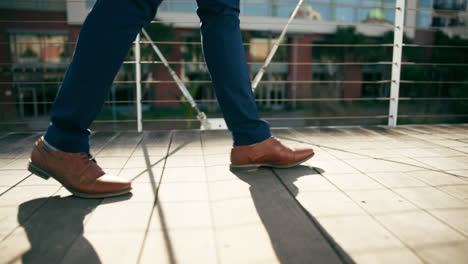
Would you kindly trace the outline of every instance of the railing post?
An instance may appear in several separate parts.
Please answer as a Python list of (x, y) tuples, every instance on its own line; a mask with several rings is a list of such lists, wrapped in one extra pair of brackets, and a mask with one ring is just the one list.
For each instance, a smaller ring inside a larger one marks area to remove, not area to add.
[(401, 63), (402, 59), (403, 39), (404, 28), (405, 6), (405, 0), (396, 0), (394, 39), (393, 49), (392, 70), (391, 80), (390, 97), (389, 111), (388, 126), (394, 127), (397, 125), (398, 111), (399, 93), (400, 83)]
[(141, 86), (141, 51), (140, 38), (140, 34), (138, 34), (135, 41), (134, 51), (136, 64), (135, 62), (135, 68), (136, 98), (137, 120), (137, 128), (138, 132), (142, 132), (142, 119)]

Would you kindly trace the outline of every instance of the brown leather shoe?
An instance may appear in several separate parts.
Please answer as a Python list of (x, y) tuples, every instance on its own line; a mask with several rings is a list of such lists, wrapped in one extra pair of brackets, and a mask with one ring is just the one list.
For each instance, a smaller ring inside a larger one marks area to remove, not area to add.
[(262, 166), (278, 168), (288, 168), (296, 166), (304, 162), (313, 157), (314, 153), (312, 149), (303, 149), (293, 150), (283, 145), (279, 140), (274, 137), (271, 137), (253, 146), (234, 146), (231, 151), (231, 163), (230, 168), (235, 169), (256, 170), (257, 168)]
[(78, 153), (72, 153), (53, 150), (44, 143), (43, 136), (35, 142), (28, 168), (30, 172), (39, 176), (45, 179), (52, 177), (62, 184), (68, 191), (77, 196), (85, 198), (100, 198), (111, 197), (125, 194), (131, 192), (131, 183), (119, 177), (107, 175), (97, 164), (96, 160), (89, 154), (84, 152)]

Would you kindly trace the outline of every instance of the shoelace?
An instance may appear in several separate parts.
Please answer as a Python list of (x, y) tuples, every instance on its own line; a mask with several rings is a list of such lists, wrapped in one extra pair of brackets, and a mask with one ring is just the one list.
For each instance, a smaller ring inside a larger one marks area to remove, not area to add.
[(82, 158), (87, 161), (86, 163), (90, 161), (96, 162), (95, 161), (95, 159), (93, 155), (89, 153), (85, 152), (83, 152), (80, 154), (84, 157)]

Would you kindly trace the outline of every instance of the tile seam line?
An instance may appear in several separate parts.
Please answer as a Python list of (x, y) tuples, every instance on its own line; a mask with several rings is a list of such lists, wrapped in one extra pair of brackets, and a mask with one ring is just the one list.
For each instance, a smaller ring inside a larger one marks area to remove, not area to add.
[(203, 163), (204, 164), (203, 169), (205, 177), (205, 183), (207, 190), (208, 201), (209, 205), (210, 217), (212, 224), (211, 229), (213, 233), (213, 235), (215, 251), (216, 263), (222, 263), (220, 254), (217, 232), (218, 228), (216, 227), (215, 222), (214, 214), (211, 201), (210, 183), (208, 180), (207, 163), (205, 156), (205, 145), (203, 140), (203, 136), (204, 132), (202, 131), (199, 136), (201, 145), (201, 148)]
[[(45, 201), (39, 206), (29, 215), (25, 221), (25, 223), (28, 223), (31, 218), (43, 207), (46, 205), (49, 200), (51, 196), (52, 196), (58, 193), (63, 187), (61, 186), (49, 196), (47, 197), (46, 201)], [(13, 234), (21, 225), (18, 224), (15, 228), (13, 228), (11, 232), (9, 232), (1, 241), (0, 239), (0, 244), (1, 244), (6, 241), (9, 237), (13, 235)]]
[[(427, 139), (414, 137), (414, 135), (409, 134), (405, 133), (401, 133), (416, 140), (421, 140), (426, 142), (429, 143), (439, 146), (439, 147), (449, 149), (463, 154), (467, 154), (465, 152), (455, 149), (451, 147), (446, 146), (436, 143), (432, 142), (428, 140)], [(459, 141), (455, 139), (444, 138), (441, 140), (444, 140)], [(422, 134), (433, 135), (433, 133), (432, 133), (424, 133)]]
[[(124, 134), (121, 132), (116, 132), (116, 134), (110, 137), (96, 152), (96, 154), (98, 153), (111, 144), (111, 142), (122, 134)], [(72, 249), (78, 238), (78, 235), (70, 244), (70, 246), (66, 249), (64, 254), (62, 256), (57, 263), (63, 263), (64, 258), (68, 255), (70, 250)], [(101, 201), (98, 202), (93, 210), (89, 213), (89, 217), (86, 218), (86, 222), (83, 222), (83, 236), (84, 234), (85, 227), (92, 217), (92, 216), (94, 213), (96, 208), (100, 205), (101, 205), (104, 199), (103, 197), (101, 200)]]
[[(154, 195), (155, 195), (153, 205), (151, 209), (151, 212), (148, 218), (148, 219), (144, 233), (143, 240), (142, 238), (140, 249), (136, 260), (135, 263), (141, 263), (145, 245), (146, 245), (147, 238), (149, 233), (151, 232), (150, 228), (150, 224), (154, 214), (156, 208), (158, 204), (158, 197), (159, 189), (161, 186), (164, 176), (164, 172), (166, 168), (167, 159), (169, 158), (172, 144), (174, 136), (174, 131), (172, 130), (169, 132), (170, 136), (169, 143), (167, 147), (166, 153), (164, 157), (164, 161), (160, 174), (161, 175), (159, 181), (158, 185), (156, 188)], [(164, 233), (164, 229), (161, 229), (163, 232)]]
[[(378, 181), (372, 177), (361, 171), (357, 168), (351, 164), (343, 160), (343, 162), (357, 170), (371, 179), (375, 182), (383, 186), (385, 191), (385, 189), (390, 191), (402, 199), (406, 200), (408, 202), (420, 210), (426, 213), (432, 217), (439, 221), (448, 227), (453, 231), (466, 238), (467, 240), (468, 236), (461, 231), (449, 224), (445, 221), (439, 217), (429, 211), (433, 209), (427, 209), (420, 206), (415, 203), (402, 195), (393, 189)], [(432, 185), (428, 185), (427, 187), (416, 187), (416, 189), (431, 188), (431, 187), (457, 200), (465, 203), (467, 202), (446, 192)], [(338, 188), (350, 199), (357, 204), (346, 192), (346, 191), (342, 189), (335, 185)], [(394, 188), (400, 190), (406, 188)], [(435, 208), (435, 210), (439, 209), (443, 208)], [(323, 177), (329, 180), (324, 175)], [(413, 189), (412, 187), (408, 189)], [(369, 212), (370, 216), (372, 214)], [(366, 212), (366, 210), (362, 207)], [(361, 208), (360, 204), (359, 205)]]
[[(377, 183), (383, 186), (390, 191), (402, 199), (407, 201), (418, 209), (424, 212), (437, 220), (456, 233), (467, 239), (468, 237), (465, 233), (451, 225), (439, 217), (435, 215), (430, 211), (432, 209), (426, 209), (421, 207), (392, 189), (381, 183), (358, 168), (345, 160), (340, 160), (365, 175)], [(414, 249), (405, 243), (395, 234), (382, 223), (375, 217), (363, 207), (348, 195), (346, 191), (341, 188), (337, 186), (326, 177), (322, 176), (337, 188), (345, 195), (372, 217), (372, 218), (387, 230), (399, 240), (417, 256), (419, 256)], [(431, 187), (436, 189), (458, 200), (466, 203), (467, 202), (446, 192), (432, 185), (428, 184), (429, 186), (421, 188), (426, 188)], [(442, 172), (447, 175), (453, 175), (440, 170), (436, 170), (430, 169), (433, 171), (437, 171)], [(424, 183), (426, 183), (412, 176), (409, 176), (416, 179)], [(421, 256), (421, 261), (426, 262), (422, 258)], [(301, 132), (294, 131), (299, 134)], [(336, 156), (330, 153), (330, 155)]]
[(314, 219), (308, 211), (302, 205), (293, 194), (274, 169), (270, 169), (282, 186), (295, 202), (296, 204), (305, 215), (306, 217), (312, 224), (317, 230), (320, 234), (325, 240), (341, 262), (344, 263), (355, 263), (349, 255), (347, 258), (345, 250), (340, 248), (339, 244), (334, 240), (332, 236), (328, 234), (326, 230), (322, 227), (318, 221)]
[[(403, 172), (406, 175), (421, 182), (442, 192), (462, 202), (467, 203), (465, 200), (441, 188), (448, 186), (454, 186), (463, 185), (461, 184), (454, 184), (434, 185), (432, 184), (424, 181), (416, 177)], [(443, 170), (435, 168), (433, 169), (429, 169), (429, 170), (438, 172), (447, 175), (460, 179), (467, 182), (468, 185), (468, 177), (462, 176), (447, 172)], [(410, 160), (417, 162), (422, 163), (430, 167), (432, 167), (432, 166), (428, 164), (415, 159), (415, 157), (406, 157)], [(365, 174), (369, 177), (375, 180), (374, 177), (370, 176), (363, 172)], [(353, 166), (344, 160), (343, 161), (354, 168), (354, 166)], [(431, 144), (431, 142), (424, 139), (421, 140), (425, 141)], [(407, 164), (416, 167), (421, 167), (419, 166), (414, 166), (416, 165)], [(442, 148), (447, 149), (447, 146)], [(381, 183), (382, 185), (386, 186), (385, 184)], [(391, 188), (394, 189), (400, 189), (398, 188)], [(442, 220), (442, 219), (437, 218), (437, 219)]]
[[(380, 158), (371, 156), (364, 154), (354, 152), (349, 150), (339, 149), (334, 147), (330, 147), (325, 145), (318, 144), (304, 140), (291, 139), (283, 137), (279, 137), (279, 138), (283, 138), (287, 140), (291, 140), (322, 148), (339, 151), (352, 154), (361, 156), (376, 160), (387, 161), (387, 162), (400, 164), (412, 167), (417, 168), (439, 172), (453, 177), (461, 179), (468, 182), (468, 177), (458, 175), (434, 168), (431, 166), (427, 164), (423, 163), (423, 165), (429, 166), (427, 167), (423, 167), (418, 165), (401, 162), (398, 161), (385, 158)], [(329, 154), (335, 157), (335, 159), (342, 161), (346, 161), (342, 159), (341, 159), (335, 155), (327, 151), (325, 151)], [(301, 135), (302, 132), (300, 132), (294, 129), (294, 133)], [(406, 158), (410, 159), (419, 162), (419, 161), (409, 157)]]
[(30, 173), (28, 175), (23, 177), (23, 178), (13, 185), (11, 186), (1, 193), (0, 194), (0, 198), (5, 194), (16, 187), (34, 174)]
[[(394, 232), (388, 228), (380, 221), (360, 204), (358, 203), (343, 190), (340, 188), (333, 182), (326, 177), (319, 171), (313, 167), (311, 169), (318, 173), (320, 175), (328, 182), (334, 186), (337, 190), (345, 196), (362, 210), (364, 211), (366, 215), (370, 217), (373, 221), (390, 234), (398, 241), (410, 251), (423, 263), (429, 263), (423, 259), (415, 250), (406, 243), (398, 236)], [(403, 199), (409, 202), (414, 205), (413, 203), (392, 190), (386, 186), (378, 182), (374, 179), (370, 177), (365, 174), (365, 175), (378, 184), (383, 186), (391, 191)], [(289, 129), (295, 134), (303, 136), (303, 134), (293, 129)], [(343, 160), (340, 161), (344, 162), (362, 173), (361, 171)], [(415, 205), (417, 209), (420, 206)], [(336, 156), (330, 153), (329, 154), (336, 157)]]
[[(49, 201), (50, 197), (58, 193), (63, 187), (64, 186), (60, 186), (57, 190), (47, 197), (47, 200), (42, 203), (39, 207), (34, 210), (26, 220), (25, 223), (27, 223), (32, 216), (38, 212), (41, 208), (45, 206), (45, 204)], [(17, 225), (11, 232), (0, 241), (0, 243), (2, 243), (16, 231), (20, 226), (21, 225)], [(15, 185), (16, 186), (28, 178), (32, 176), (32, 174), (28, 174), (30, 175), (26, 177)], [(109, 141), (104, 145), (107, 145), (116, 135), (115, 136), (110, 138)], [(76, 239), (70, 244), (72, 245), (74, 244)], [(5, 192), (0, 195), (0, 198), (3, 194), (7, 192)], [(60, 263), (63, 258), (63, 256), (60, 260)], [(11, 187), (9, 190), (12, 189)], [(34, 133), (37, 134), (39, 133)], [(67, 249), (67, 251), (66, 254), (68, 251)]]
[[(27, 136), (24, 138), (20, 139), (21, 144), (19, 144), (20, 146), (24, 144), (23, 143), (31, 138), (33, 138), (37, 136), (42, 134), (39, 132), (34, 132), (30, 134), (32, 135)], [(0, 170), (7, 170), (9, 169), (5, 169), (5, 167), (23, 158), (21, 154), (18, 154), (14, 159), (13, 157), (12, 161), (2, 167), (0, 167)], [(34, 141), (33, 144), (34, 146)], [(12, 134), (14, 134), (13, 132)], [(16, 143), (18, 143), (17, 141)]]

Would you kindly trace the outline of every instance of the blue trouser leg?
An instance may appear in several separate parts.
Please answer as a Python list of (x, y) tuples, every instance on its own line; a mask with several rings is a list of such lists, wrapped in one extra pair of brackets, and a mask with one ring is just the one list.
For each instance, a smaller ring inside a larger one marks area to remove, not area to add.
[(98, 0), (86, 19), (81, 30), (78, 41), (72, 61), (67, 71), (52, 108), (51, 115), (51, 123), (45, 136), (46, 141), (52, 145), (66, 152), (89, 152), (89, 126), (100, 111), (104, 102), (107, 97), (112, 83), (136, 36), (144, 25), (153, 19), (157, 9), (162, 0)]
[(252, 92), (250, 78), (244, 49), (242, 43), (242, 39), (239, 22), (239, 0), (197, 0), (198, 7), (197, 13), (201, 21), (201, 28), (204, 56), (210, 73), (217, 98), (227, 124), (233, 135), (234, 141), (234, 145), (248, 145), (257, 143), (271, 136), (268, 123), (259, 118), (254, 96)]
[[(51, 123), (45, 136), (46, 141), (65, 152), (89, 152), (89, 126), (99, 112), (107, 96), (113, 80), (136, 36), (143, 26), (153, 18), (158, 7), (162, 0), (99, 0), (84, 22), (73, 58), (53, 106), (51, 114)], [(253, 94), (250, 89), (250, 81), (239, 26), (239, 1), (225, 0), (198, 0), (198, 13), (202, 21), (203, 49), (215, 90), (228, 126), (233, 134), (235, 145), (245, 145), (257, 143), (269, 137), (270, 133), (267, 123), (259, 119)]]

